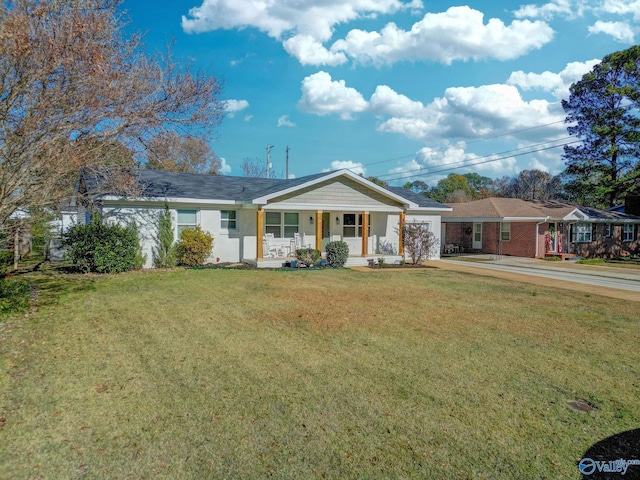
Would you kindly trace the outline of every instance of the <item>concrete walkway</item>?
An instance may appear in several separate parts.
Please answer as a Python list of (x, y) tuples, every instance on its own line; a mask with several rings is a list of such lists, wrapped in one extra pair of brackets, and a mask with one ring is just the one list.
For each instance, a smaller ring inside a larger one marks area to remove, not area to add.
[(584, 265), (576, 264), (570, 261), (552, 262), (536, 259), (504, 256), (500, 257), (488, 255), (475, 255), (471, 257), (448, 257), (431, 263), (438, 268), (462, 272), (486, 275), (542, 285), (579, 291), (586, 293), (607, 296), (640, 302), (640, 269), (631, 269), (597, 265)]

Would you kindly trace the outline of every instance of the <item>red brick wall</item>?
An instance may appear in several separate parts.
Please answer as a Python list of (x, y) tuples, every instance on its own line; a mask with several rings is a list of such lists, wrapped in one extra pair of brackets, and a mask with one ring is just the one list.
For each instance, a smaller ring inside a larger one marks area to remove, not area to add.
[(623, 226), (619, 224), (613, 224), (611, 237), (604, 237), (605, 224), (595, 224), (595, 230), (594, 241), (586, 243), (572, 243), (572, 252), (583, 257), (598, 257), (609, 258), (621, 256), (627, 256), (640, 253), (640, 240), (638, 236), (638, 227), (634, 226), (634, 240), (630, 242), (623, 242)]
[[(502, 254), (507, 255), (523, 257), (536, 257), (536, 223), (521, 223), (511, 222), (511, 237), (509, 241), (502, 242)], [(499, 224), (496, 224), (497, 228), (499, 228)]]
[[(499, 222), (483, 222), (482, 233), (482, 246), (481, 253), (490, 254), (496, 254), (501, 253), (505, 255), (528, 257), (536, 257), (536, 223), (511, 223), (511, 239), (507, 242), (502, 242), (502, 248), (500, 253), (499, 248), (498, 240), (500, 236), (500, 226)], [(446, 222), (445, 238), (446, 244), (456, 243), (462, 245), (466, 251), (472, 250), (472, 233), (466, 233), (473, 228), (473, 222)], [(539, 252), (542, 247), (542, 255), (544, 255), (544, 232), (541, 235), (543, 239), (539, 244)]]

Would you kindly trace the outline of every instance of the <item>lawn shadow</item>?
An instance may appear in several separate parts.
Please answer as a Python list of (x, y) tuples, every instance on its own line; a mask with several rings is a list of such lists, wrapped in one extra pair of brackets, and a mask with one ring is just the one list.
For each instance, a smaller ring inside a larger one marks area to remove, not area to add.
[(52, 264), (48, 262), (25, 263), (17, 270), (10, 273), (11, 277), (22, 280), (28, 283), (35, 292), (35, 298), (37, 305), (44, 306), (57, 303), (59, 297), (63, 294), (85, 291), (91, 291), (95, 290), (95, 279), (93, 275), (79, 273), (77, 269), (71, 265), (61, 264)]
[[(626, 479), (640, 479), (640, 429), (634, 429), (611, 436), (589, 447), (584, 454), (579, 466), (583, 480)], [(627, 465), (624, 471), (623, 461), (637, 461), (636, 465)]]

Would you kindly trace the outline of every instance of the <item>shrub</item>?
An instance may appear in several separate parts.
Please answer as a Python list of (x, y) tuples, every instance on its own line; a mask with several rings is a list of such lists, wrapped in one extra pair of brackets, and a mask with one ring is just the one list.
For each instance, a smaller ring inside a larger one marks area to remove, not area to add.
[(405, 249), (409, 254), (412, 260), (413, 264), (419, 264), (422, 260), (427, 259), (437, 251), (439, 244), (437, 237), (429, 230), (428, 224), (422, 223), (408, 223), (404, 225), (403, 236)]
[(0, 279), (0, 314), (4, 314), (28, 310), (30, 301), (30, 287), (25, 281), (11, 281), (3, 279)]
[(140, 243), (135, 225), (122, 226), (117, 224), (104, 223), (99, 216), (95, 215), (91, 223), (86, 225), (75, 225), (68, 230), (63, 239), (63, 245), (67, 250), (67, 258), (83, 272), (106, 273), (119, 273), (141, 267), (144, 259), (141, 254)]
[(14, 256), (14, 252), (7, 250), (0, 250), (0, 276), (2, 276), (5, 271), (9, 269), (9, 267), (13, 265)]
[(211, 254), (214, 240), (212, 235), (208, 232), (202, 230), (199, 225), (194, 228), (188, 228), (182, 231), (176, 249), (178, 261), (181, 265), (192, 266), (199, 266), (203, 265), (206, 259)]
[(313, 265), (319, 260), (321, 256), (321, 252), (316, 249), (306, 248), (302, 248), (295, 251), (298, 262), (308, 267)]
[(348, 257), (349, 253), (349, 249), (347, 243), (342, 241), (333, 241), (326, 244), (326, 258), (328, 263), (331, 267), (336, 268), (342, 267), (346, 264)]
[(176, 263), (176, 255), (174, 243), (174, 236), (173, 227), (171, 221), (171, 215), (167, 204), (165, 204), (163, 212), (159, 214), (158, 224), (158, 248), (155, 252), (154, 259), (155, 266), (159, 268), (167, 268), (174, 267)]

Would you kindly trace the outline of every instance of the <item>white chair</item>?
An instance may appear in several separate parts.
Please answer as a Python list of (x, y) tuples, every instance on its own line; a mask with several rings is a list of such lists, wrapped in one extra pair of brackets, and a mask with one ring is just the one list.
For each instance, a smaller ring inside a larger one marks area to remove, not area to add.
[(277, 258), (285, 256), (284, 249), (280, 245), (276, 244), (274, 234), (272, 233), (265, 233), (265, 246), (266, 244), (265, 253), (265, 257), (272, 258)]
[(310, 248), (310, 244), (306, 244), (305, 239), (304, 233), (302, 234), (298, 233), (294, 233), (295, 249), (302, 248)]

